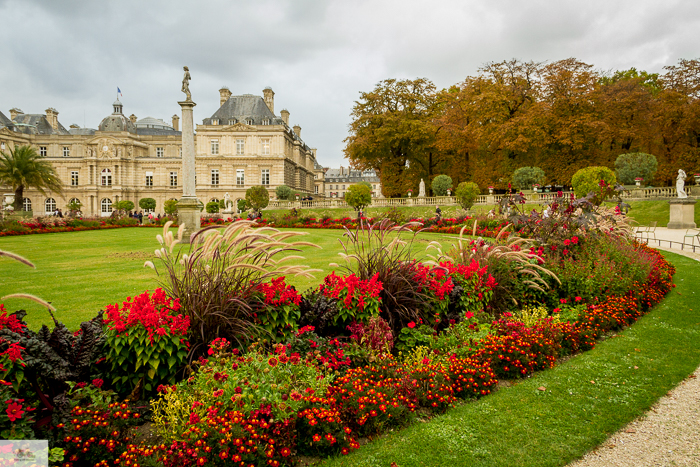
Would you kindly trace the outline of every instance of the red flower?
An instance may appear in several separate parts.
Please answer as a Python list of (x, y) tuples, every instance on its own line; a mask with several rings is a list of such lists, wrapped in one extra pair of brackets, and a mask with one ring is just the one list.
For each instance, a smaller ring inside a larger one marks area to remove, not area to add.
[(224, 391), (223, 389), (218, 389), (213, 392), (213, 397), (221, 397), (219, 396), (223, 395)]
[(103, 380), (98, 378), (99, 379), (94, 379), (92, 382), (93, 385), (98, 388), (101, 388), (104, 382)]
[(416, 325), (415, 322), (412, 321), (408, 323), (407, 326), (412, 329), (415, 328)]
[(8, 403), (8, 407), (6, 411), (11, 422), (13, 422), (17, 420), (22, 418), (22, 414), (24, 413), (20, 404), (16, 402), (7, 401)]
[(268, 360), (268, 364), (272, 367), (276, 367), (278, 363), (278, 362), (277, 358), (273, 357), (270, 357)]

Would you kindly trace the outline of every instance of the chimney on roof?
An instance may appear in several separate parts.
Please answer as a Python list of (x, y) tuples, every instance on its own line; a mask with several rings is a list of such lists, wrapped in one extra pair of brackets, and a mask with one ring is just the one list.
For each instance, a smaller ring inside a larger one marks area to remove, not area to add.
[(263, 90), (264, 100), (267, 106), (274, 115), (274, 93), (271, 87), (267, 87)]
[(75, 124), (71, 124), (70, 127), (72, 129), (79, 129), (80, 127), (79, 125)]
[(226, 101), (230, 98), (232, 94), (230, 90), (225, 86), (224, 86), (219, 90), (220, 96), (220, 106), (223, 106)]
[(136, 115), (132, 113), (129, 118), (133, 125), (134, 124), (135, 126), (137, 119)]
[(23, 114), (23, 111), (20, 109), (15, 107), (15, 108), (10, 109), (10, 116), (11, 120), (14, 120), (18, 114)]
[(49, 123), (53, 130), (58, 130), (58, 122), (57, 118), (58, 112), (56, 109), (52, 108), (48, 108), (47, 110), (46, 108), (46, 117)]
[(299, 138), (300, 138), (301, 128), (299, 125), (295, 125), (293, 128), (294, 131)]
[(284, 109), (280, 112), (280, 114), (282, 119), (287, 126), (289, 126), (289, 116), (290, 114), (288, 110)]
[(172, 117), (172, 126), (175, 131), (179, 131), (179, 116), (176, 114), (175, 113)]

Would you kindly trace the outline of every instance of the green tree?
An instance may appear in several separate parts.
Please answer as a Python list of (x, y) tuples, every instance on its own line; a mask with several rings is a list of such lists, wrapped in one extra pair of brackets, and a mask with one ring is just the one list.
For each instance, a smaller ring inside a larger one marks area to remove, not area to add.
[(586, 196), (591, 192), (598, 193), (600, 181), (603, 180), (613, 186), (616, 182), (616, 177), (614, 172), (607, 167), (597, 166), (591, 166), (579, 170), (572, 176), (572, 183), (576, 197), (580, 198)]
[(79, 201), (73, 200), (72, 201), (68, 203), (66, 207), (69, 212), (74, 213), (80, 211), (82, 207), (82, 203), (79, 202)]
[(462, 182), (457, 187), (455, 195), (459, 203), (463, 209), (468, 209), (472, 207), (477, 198), (480, 193), (480, 190), (477, 184), (473, 182)]
[(246, 204), (249, 206), (258, 214), (265, 208), (269, 205), (269, 193), (266, 187), (260, 186), (255, 186), (248, 189), (245, 196)]
[(124, 216), (125, 215), (127, 211), (129, 211), (133, 210), (135, 206), (133, 202), (128, 200), (121, 200), (113, 204), (113, 209), (117, 211), (120, 216)]
[(144, 210), (148, 211), (152, 211), (155, 210), (156, 206), (156, 200), (152, 198), (143, 198), (139, 200), (139, 207)]
[(170, 215), (177, 214), (177, 203), (178, 201), (174, 199), (171, 199), (164, 202), (164, 210), (165, 214)]
[(370, 205), (372, 200), (371, 190), (365, 183), (360, 183), (349, 186), (345, 194), (345, 201), (358, 212), (358, 213), (369, 205)]
[(619, 155), (615, 161), (616, 175), (621, 184), (634, 184), (637, 177), (641, 177), (647, 182), (652, 180), (659, 166), (655, 155), (644, 153), (630, 153)]
[(276, 195), (278, 199), (283, 200), (293, 200), (294, 196), (293, 195), (292, 190), (289, 186), (285, 185), (279, 185), (275, 190)]
[(218, 213), (219, 211), (219, 202), (213, 201), (212, 202), (208, 202), (206, 205), (206, 212), (209, 213)]
[(52, 165), (37, 154), (36, 150), (28, 145), (23, 146), (17, 146), (8, 153), (0, 152), (0, 184), (10, 186), (14, 192), (15, 196), (14, 207), (15, 211), (21, 211), (23, 206), (23, 193), (26, 188), (36, 188), (42, 195), (47, 196), (47, 190), (60, 194), (62, 193), (63, 187), (59, 177)]
[(442, 174), (434, 178), (431, 183), (431, 186), (434, 196), (447, 196), (447, 189), (452, 189), (453, 185), (452, 178), (447, 175)]
[(244, 199), (238, 199), (237, 204), (238, 211), (241, 212), (245, 211), (250, 208), (249, 207), (246, 200)]
[(513, 173), (513, 183), (521, 190), (529, 189), (536, 184), (542, 184), (545, 179), (545, 174), (543, 170), (538, 167), (531, 167), (527, 166), (525, 167), (521, 167)]

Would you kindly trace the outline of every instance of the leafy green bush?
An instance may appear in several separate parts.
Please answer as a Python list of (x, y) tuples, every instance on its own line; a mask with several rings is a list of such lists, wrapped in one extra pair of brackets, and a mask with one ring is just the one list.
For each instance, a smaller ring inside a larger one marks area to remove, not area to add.
[(457, 200), (463, 209), (467, 209), (471, 208), (476, 200), (480, 193), (480, 190), (477, 184), (473, 182), (463, 182), (458, 185), (455, 195), (456, 195)]
[(354, 184), (350, 186), (345, 194), (345, 201), (358, 212), (367, 207), (372, 202), (371, 189), (365, 184)]
[(629, 185), (634, 184), (637, 177), (641, 178), (646, 182), (650, 182), (653, 178), (656, 172), (658, 165), (655, 155), (644, 153), (628, 153), (619, 155), (615, 161), (616, 175), (620, 183)]
[(141, 198), (138, 203), (140, 208), (144, 210), (149, 211), (155, 210), (156, 206), (156, 200), (152, 198)]
[(276, 197), (280, 200), (293, 200), (294, 196), (293, 195), (292, 190), (289, 186), (285, 185), (279, 185), (275, 190)]
[(164, 210), (165, 214), (170, 215), (176, 214), (177, 212), (177, 200), (172, 199), (170, 200), (166, 200), (164, 203)]
[(219, 202), (208, 202), (206, 205), (206, 212), (209, 213), (218, 213), (219, 211)]
[(250, 187), (246, 192), (245, 199), (247, 205), (251, 208), (257, 213), (268, 206), (269, 202), (269, 194), (267, 188), (260, 186)]
[(126, 211), (130, 211), (133, 210), (135, 206), (133, 202), (128, 200), (121, 200), (114, 203), (113, 207), (114, 209), (120, 211), (123, 215)]
[(136, 391), (138, 393), (153, 394), (160, 384), (175, 384), (177, 373), (186, 361), (189, 344), (186, 339), (189, 328), (189, 318), (179, 313), (180, 307), (179, 301), (170, 299), (162, 289), (156, 289), (151, 297), (147, 292), (123, 302), (121, 310), (118, 304), (107, 306), (106, 330), (105, 335), (106, 362), (110, 367), (106, 373), (110, 383), (118, 393), (124, 396)]
[(527, 166), (518, 168), (513, 174), (513, 182), (520, 190), (531, 189), (532, 186), (536, 184), (542, 184), (545, 179), (545, 173), (540, 167), (531, 167)]
[(452, 178), (447, 175), (442, 174), (435, 177), (432, 181), (431, 186), (434, 196), (446, 196), (448, 189), (452, 189), (453, 183)]
[(572, 176), (572, 183), (576, 197), (581, 198), (586, 196), (591, 192), (595, 193), (599, 192), (601, 179), (609, 185), (614, 185), (616, 181), (615, 173), (607, 167), (597, 166), (591, 166), (579, 170)]

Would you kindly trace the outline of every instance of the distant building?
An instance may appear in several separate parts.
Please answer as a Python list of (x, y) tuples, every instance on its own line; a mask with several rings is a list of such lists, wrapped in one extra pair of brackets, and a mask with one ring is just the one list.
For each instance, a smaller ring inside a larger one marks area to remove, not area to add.
[[(165, 201), (182, 196), (181, 135), (178, 116), (174, 115), (170, 124), (152, 117), (137, 119), (136, 115), (124, 116), (122, 103), (118, 100), (113, 105), (113, 112), (101, 121), (97, 129), (83, 128), (72, 124), (68, 130), (58, 121), (58, 111), (50, 107), (44, 114), (25, 114), (18, 108), (11, 109), (9, 118), (0, 111), (0, 150), (7, 151), (15, 145), (32, 145), (40, 155), (51, 161), (60, 176), (65, 188), (63, 196), (54, 195), (44, 196), (34, 189), (25, 190), (24, 208), (38, 215), (54, 212), (57, 207), (63, 208), (72, 200), (80, 201), (84, 215), (111, 215), (113, 204), (120, 200), (131, 200), (137, 206), (141, 198), (155, 198), (157, 212), (162, 212)], [(282, 110), (279, 117), (274, 114), (274, 92), (268, 87), (263, 92), (263, 97), (249, 94), (235, 96), (226, 88), (221, 88), (220, 93), (220, 108), (196, 128), (196, 190), (198, 198), (205, 203), (222, 199), (227, 191), (233, 201), (244, 197), (248, 188), (259, 185), (268, 187), (272, 198), (277, 185), (286, 184), (299, 193), (324, 196), (323, 169), (316, 161), (316, 149), (311, 148), (300, 138), (300, 126), (289, 127), (289, 111)]]
[(367, 170), (361, 171), (343, 167), (342, 166), (338, 169), (327, 169), (325, 173), (325, 179), (326, 197), (333, 198), (343, 198), (349, 186), (361, 182), (368, 182), (372, 187), (372, 196), (375, 198), (383, 198), (381, 183), (380, 179), (374, 170)]

